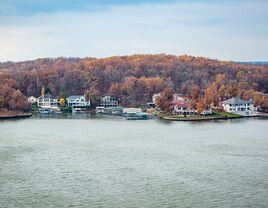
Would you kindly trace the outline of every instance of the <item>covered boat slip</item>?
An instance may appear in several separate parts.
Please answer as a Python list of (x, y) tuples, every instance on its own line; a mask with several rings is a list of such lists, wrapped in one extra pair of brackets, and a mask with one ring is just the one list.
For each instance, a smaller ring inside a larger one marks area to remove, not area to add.
[(59, 107), (54, 107), (48, 106), (50, 107), (43, 107), (45, 106), (41, 107), (40, 106), (39, 110), (38, 110), (40, 114), (55, 114), (53, 113), (57, 114), (62, 113)]
[(122, 115), (128, 120), (147, 120), (148, 118), (148, 114), (143, 112), (129, 112)]
[(128, 120), (147, 120), (148, 118), (148, 114), (143, 112), (141, 108), (130, 108), (114, 107), (110, 107), (106, 108), (101, 106), (97, 107), (96, 108), (96, 113), (99, 114), (114, 115), (118, 116), (122, 116), (126, 118)]

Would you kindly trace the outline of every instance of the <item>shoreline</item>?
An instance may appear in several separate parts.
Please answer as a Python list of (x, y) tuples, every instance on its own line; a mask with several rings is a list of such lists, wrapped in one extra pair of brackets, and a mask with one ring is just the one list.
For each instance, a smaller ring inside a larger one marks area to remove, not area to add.
[(32, 116), (32, 113), (18, 113), (16, 114), (2, 115), (0, 113), (0, 120), (17, 119), (19, 119), (28, 118)]
[(203, 117), (197, 118), (182, 118), (166, 117), (160, 117), (163, 119), (167, 121), (201, 121), (199, 122), (203, 121), (207, 121), (220, 120), (227, 120), (236, 119), (253, 118), (268, 118), (268, 115), (255, 115), (251, 116), (245, 116), (229, 117), (207, 117), (207, 118), (205, 117), (201, 118)]
[[(186, 117), (180, 117), (164, 115), (155, 115), (150, 118), (153, 119), (158, 119), (168, 121), (183, 121), (188, 122), (186, 121), (197, 122), (207, 121), (220, 120), (231, 120), (235, 119), (254, 118), (268, 118), (268, 114), (263, 114), (247, 116), (237, 115), (237, 114), (234, 116), (210, 116), (204, 117), (206, 116), (194, 117), (190, 117), (192, 116)], [(0, 115), (0, 120), (17, 119), (23, 119), (31, 117), (34, 114), (32, 113), (23, 113), (7, 112), (9, 113), (1, 114)], [(90, 112), (86, 112), (89, 113), (93, 113), (91, 110)], [(113, 116), (115, 115), (110, 115)]]

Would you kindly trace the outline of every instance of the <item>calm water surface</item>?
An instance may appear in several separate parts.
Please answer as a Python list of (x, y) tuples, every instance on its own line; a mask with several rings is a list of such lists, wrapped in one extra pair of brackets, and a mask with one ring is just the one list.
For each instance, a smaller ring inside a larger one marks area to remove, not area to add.
[(88, 115), (66, 116), (61, 115), (57, 118), (35, 117), (29, 119), (12, 121), (0, 121), (0, 207), (36, 207), (40, 208), (55, 207), (159, 207), (268, 207), (268, 120), (260, 119), (245, 119), (228, 121), (195, 123), (187, 122), (174, 122), (169, 123), (156, 120), (140, 121), (127, 121), (120, 118), (93, 118)]

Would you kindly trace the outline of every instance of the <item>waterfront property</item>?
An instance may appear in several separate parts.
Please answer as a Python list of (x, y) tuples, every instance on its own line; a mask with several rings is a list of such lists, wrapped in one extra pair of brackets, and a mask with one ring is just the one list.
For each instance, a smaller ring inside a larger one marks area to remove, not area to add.
[(127, 120), (147, 120), (148, 118), (148, 113), (140, 112), (128, 112), (124, 114), (124, 116), (126, 119)]
[(100, 107), (96, 107), (96, 113), (101, 114), (116, 115), (122, 115), (123, 113), (123, 108), (118, 106), (116, 107), (106, 107), (108, 108)]
[(57, 98), (52, 96), (53, 95), (47, 94), (45, 95), (43, 97), (43, 95), (38, 98), (37, 100), (37, 104), (39, 108), (45, 108), (54, 107), (58, 107), (59, 102)]
[(253, 100), (243, 100), (239, 97), (233, 97), (233, 98), (220, 102), (220, 106), (224, 109), (223, 110), (229, 113), (232, 113), (241, 115), (246, 116), (251, 115), (255, 113), (254, 108), (252, 101)]
[(109, 109), (109, 113), (111, 113), (113, 115), (122, 115), (123, 113), (123, 108), (118, 106), (116, 107), (111, 107), (107, 109)]
[(103, 96), (105, 97), (101, 97), (100, 100), (99, 106), (96, 107), (96, 113), (101, 113), (113, 115), (122, 115), (123, 111), (121, 107), (117, 106), (119, 105), (118, 99), (111, 96)]
[(51, 106), (48, 107), (44, 106), (39, 108), (39, 113), (42, 114), (58, 114), (62, 113), (62, 112), (59, 107), (55, 106), (53, 106), (49, 107)]
[(99, 107), (105, 107), (103, 108), (113, 107), (117, 107), (119, 103), (117, 98), (110, 96), (105, 96), (100, 99), (100, 103)]
[[(174, 94), (173, 98), (173, 102), (172, 103), (174, 107), (173, 112), (173, 114), (178, 115), (193, 115), (197, 114), (197, 110), (191, 108), (191, 99), (178, 94)], [(205, 116), (207, 115), (211, 115), (212, 113), (212, 109), (210, 108), (205, 108), (200, 114)]]
[(40, 96), (37, 100), (37, 105), (39, 108), (39, 113), (43, 114), (60, 113), (62, 113), (61, 112), (58, 106), (59, 104), (59, 102), (57, 98), (52, 96), (53, 95), (48, 94)]
[(73, 95), (71, 96), (67, 98), (66, 98), (68, 105), (68, 107), (75, 108), (86, 108), (90, 107), (90, 102), (89, 100), (87, 101), (84, 95)]
[(123, 110), (123, 114), (128, 113), (138, 113), (142, 112), (142, 109), (140, 108), (124, 108)]
[(156, 100), (161, 96), (161, 93), (156, 93), (158, 94), (153, 94), (152, 99), (152, 103), (156, 104)]
[(30, 96), (30, 98), (29, 96), (27, 100), (29, 100), (27, 101), (33, 104), (37, 103), (37, 98), (33, 96)]
[(148, 118), (148, 113), (142, 112), (142, 109), (140, 108), (124, 108), (123, 111), (123, 116), (128, 120), (147, 120)]
[(179, 115), (191, 115), (196, 113), (196, 110), (191, 109), (190, 106), (190, 102), (185, 100), (173, 100), (173, 102), (174, 108), (173, 113)]

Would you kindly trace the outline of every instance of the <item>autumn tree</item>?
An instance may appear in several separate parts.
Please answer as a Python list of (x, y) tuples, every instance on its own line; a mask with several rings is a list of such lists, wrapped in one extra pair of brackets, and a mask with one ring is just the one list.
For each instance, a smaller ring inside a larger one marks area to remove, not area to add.
[(220, 100), (221, 101), (225, 99), (226, 97), (226, 89), (225, 85), (221, 85), (221, 86), (218, 91), (218, 96)]
[(157, 98), (156, 102), (156, 106), (162, 111), (166, 113), (172, 113), (173, 107), (172, 103), (173, 99), (174, 92), (172, 88), (170, 87), (164, 89), (163, 93), (161, 93), (160, 97)]
[(199, 95), (199, 90), (197, 85), (192, 85), (191, 94), (191, 100), (190, 107), (191, 109), (195, 109), (197, 108), (197, 104)]
[(59, 103), (61, 107), (64, 107), (65, 105), (65, 100), (62, 96), (62, 98), (60, 98)]
[(26, 112), (30, 110), (31, 108), (30, 103), (28, 103), (27, 98), (22, 94), (20, 90), (16, 89), (11, 87), (6, 84), (0, 84), (0, 111), (7, 111), (22, 112)]
[(89, 102), (90, 100), (90, 91), (87, 89), (84, 94), (85, 96), (86, 101)]
[[(139, 106), (151, 100), (152, 94), (161, 92), (166, 88), (171, 86), (176, 93), (181, 93), (188, 97), (194, 97), (192, 106), (197, 107), (199, 96), (204, 97), (206, 106), (211, 104), (217, 106), (220, 100), (226, 99), (236, 96), (240, 96), (244, 99), (252, 99), (255, 92), (268, 93), (268, 66), (263, 66), (247, 64), (238, 64), (233, 62), (221, 61), (186, 55), (180, 56), (174, 56), (162, 54), (156, 55), (149, 55), (117, 56), (99, 59), (93, 58), (71, 58), (39, 59), (33, 61), (0, 63), (0, 84), (7, 84), (10, 88), (19, 89), (25, 96), (40, 96), (41, 85), (47, 87), (46, 91), (54, 95), (59, 95), (63, 83), (66, 95), (83, 94), (87, 88), (93, 96), (113, 95), (121, 99), (124, 106)], [(43, 87), (41, 94), (45, 94)], [(197, 91), (193, 86), (197, 85)]]
[(259, 106), (263, 104), (261, 103), (263, 103), (265, 99), (265, 95), (263, 93), (259, 92), (254, 92), (252, 98), (253, 96), (253, 102), (254, 106)]
[(100, 92), (97, 90), (90, 90), (89, 93), (90, 96), (89, 96), (92, 108), (93, 107), (95, 107), (99, 105), (100, 97)]
[(200, 115), (205, 109), (205, 104), (203, 100), (204, 99), (199, 99), (197, 106), (197, 113)]

